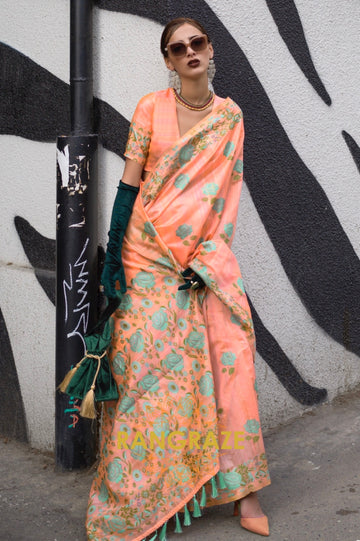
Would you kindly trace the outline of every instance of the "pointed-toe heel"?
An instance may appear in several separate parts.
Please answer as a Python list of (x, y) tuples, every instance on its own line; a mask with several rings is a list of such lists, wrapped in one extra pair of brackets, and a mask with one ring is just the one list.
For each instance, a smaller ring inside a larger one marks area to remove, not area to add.
[[(268, 519), (266, 515), (258, 517), (240, 517), (240, 523), (241, 527), (250, 531), (257, 534), (264, 536), (269, 536), (269, 528)], [(234, 505), (233, 516), (237, 516), (240, 514), (241, 500), (235, 500)]]
[(248, 518), (242, 517), (240, 520), (240, 524), (243, 528), (248, 530), (259, 535), (265, 536), (269, 536), (269, 528), (268, 519), (265, 515), (260, 517), (252, 517)]

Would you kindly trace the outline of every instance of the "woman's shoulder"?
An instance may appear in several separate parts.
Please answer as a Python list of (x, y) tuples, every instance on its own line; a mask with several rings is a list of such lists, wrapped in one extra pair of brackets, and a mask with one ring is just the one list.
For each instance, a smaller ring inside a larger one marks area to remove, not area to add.
[(145, 95), (139, 100), (138, 105), (147, 106), (151, 105), (153, 106), (158, 100), (167, 99), (170, 97), (171, 93), (171, 89), (169, 88), (167, 89), (159, 90), (149, 93)]

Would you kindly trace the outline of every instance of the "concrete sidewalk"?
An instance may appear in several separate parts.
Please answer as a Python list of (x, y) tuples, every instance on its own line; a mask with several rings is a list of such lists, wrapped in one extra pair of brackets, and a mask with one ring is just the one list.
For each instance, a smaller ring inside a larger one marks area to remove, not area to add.
[[(291, 423), (269, 432), (264, 437), (273, 484), (262, 491), (260, 497), (264, 510), (269, 516), (271, 536), (272, 541), (360, 541), (360, 390), (341, 397), (331, 404), (325, 404)], [(0, 541), (85, 541), (84, 521), (88, 494), (93, 472), (79, 472), (61, 473), (54, 471), (54, 461), (52, 456), (42, 454), (16, 442), (6, 441), (3, 437), (0, 441)], [(205, 509), (202, 517), (194, 520), (190, 528), (185, 528), (183, 535), (169, 534), (168, 539), (182, 541), (204, 540), (208, 541), (231, 540), (253, 541), (263, 539), (240, 528), (236, 517), (232, 517), (232, 505)]]

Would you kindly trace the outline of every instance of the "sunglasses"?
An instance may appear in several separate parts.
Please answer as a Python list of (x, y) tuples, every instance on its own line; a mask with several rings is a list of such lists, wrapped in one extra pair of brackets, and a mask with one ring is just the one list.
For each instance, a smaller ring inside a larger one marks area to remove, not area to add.
[(200, 52), (206, 49), (208, 43), (208, 39), (206, 35), (199, 35), (201, 36), (196, 36), (191, 39), (188, 43), (181, 42), (177, 42), (169, 43), (165, 49), (166, 52), (170, 52), (173, 56), (179, 58), (184, 56), (187, 54), (187, 50), (189, 45), (194, 52)]

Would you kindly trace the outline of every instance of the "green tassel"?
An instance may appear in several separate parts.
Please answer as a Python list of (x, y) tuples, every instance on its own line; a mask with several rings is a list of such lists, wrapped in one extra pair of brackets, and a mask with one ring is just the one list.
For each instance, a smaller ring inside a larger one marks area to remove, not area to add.
[(220, 470), (217, 475), (218, 479), (218, 485), (221, 490), (222, 488), (222, 490), (227, 488), (224, 480), (224, 476), (222, 472)]
[(194, 494), (193, 500), (194, 508), (193, 512), (193, 516), (194, 518), (198, 518), (202, 516), (199, 504), (197, 500), (195, 495)]
[(191, 524), (191, 520), (189, 511), (186, 504), (185, 503), (184, 510), (184, 526), (190, 526)]
[(159, 537), (159, 541), (166, 541), (166, 536), (167, 522), (165, 522), (161, 530)]
[(177, 533), (181, 533), (183, 532), (181, 526), (181, 524), (178, 513), (176, 513), (175, 518), (176, 522), (176, 526), (174, 532)]
[(212, 492), (211, 496), (213, 497), (211, 498), (217, 498), (218, 496), (218, 492), (216, 484), (215, 476), (211, 478)]
[(205, 507), (206, 505), (206, 492), (204, 484), (202, 488), (202, 493), (200, 505), (201, 507)]
[(148, 541), (155, 541), (157, 537), (157, 532), (156, 530), (155, 535)]

